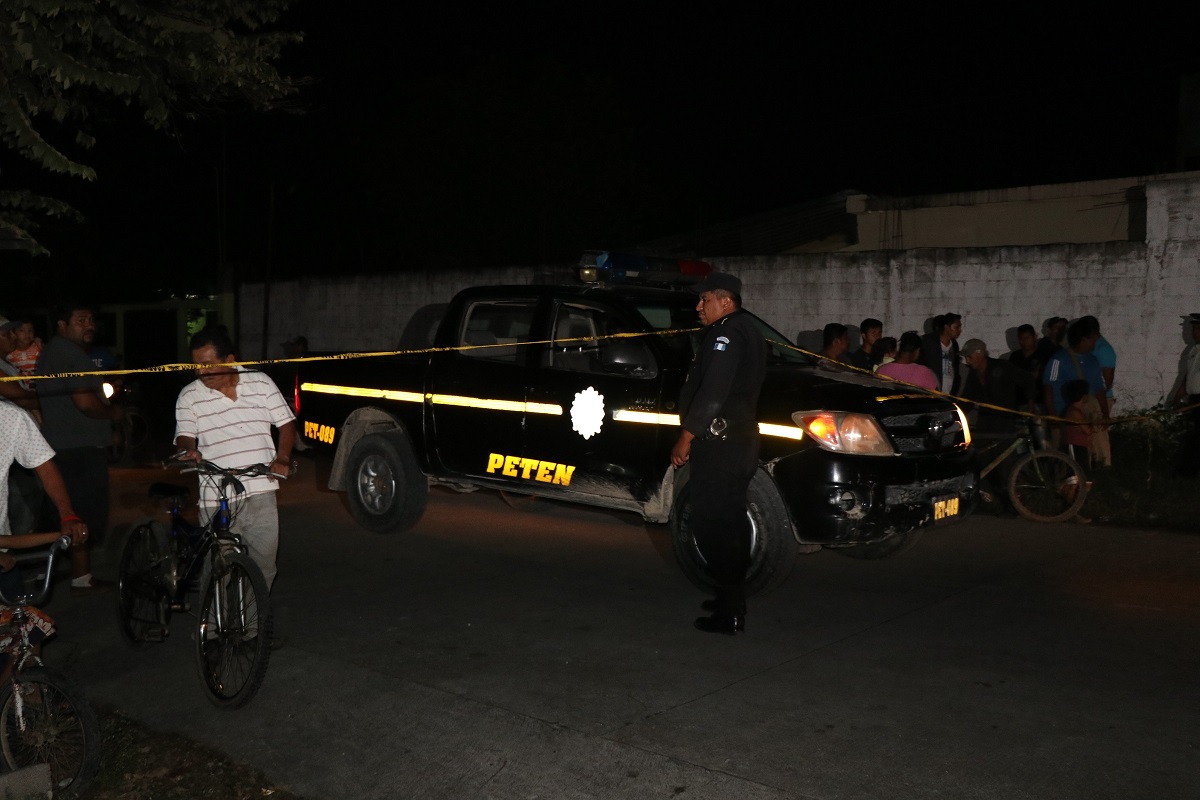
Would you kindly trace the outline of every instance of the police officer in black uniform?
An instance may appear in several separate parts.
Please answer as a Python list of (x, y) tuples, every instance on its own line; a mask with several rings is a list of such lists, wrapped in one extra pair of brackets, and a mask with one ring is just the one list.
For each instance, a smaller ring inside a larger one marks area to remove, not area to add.
[(735, 634), (744, 630), (745, 606), (744, 578), (750, 565), (751, 532), (747, 512), (747, 490), (758, 465), (759, 443), (755, 411), (766, 368), (767, 344), (751, 317), (741, 309), (741, 280), (729, 274), (712, 273), (695, 289), (701, 294), (697, 309), (706, 330), (680, 397), (681, 432), (670, 458), (676, 469), (690, 463), (690, 528), (706, 561), (716, 592), (715, 599), (704, 604), (713, 614), (696, 619), (695, 626), (705, 632)]

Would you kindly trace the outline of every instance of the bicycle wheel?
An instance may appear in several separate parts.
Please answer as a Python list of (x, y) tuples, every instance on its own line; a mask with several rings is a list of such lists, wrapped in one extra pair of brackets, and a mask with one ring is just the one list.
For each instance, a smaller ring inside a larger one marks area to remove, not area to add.
[(126, 408), (125, 415), (127, 446), (128, 450), (134, 451), (140, 448), (148, 441), (150, 430), (149, 420), (141, 410), (136, 407), (130, 406)]
[(49, 764), (54, 798), (74, 798), (81, 795), (98, 770), (99, 760), (99, 738), (96, 716), (80, 690), (62, 674), (43, 666), (20, 671), (0, 689), (0, 754), (9, 770), (14, 770), (39, 764)]
[(268, 664), (273, 623), (268, 590), (260, 570), (246, 555), (228, 554), (216, 558), (202, 590), (196, 650), (197, 665), (209, 698), (217, 706), (230, 709), (242, 707), (254, 697), (264, 679)]
[(151, 641), (162, 641), (166, 635), (170, 601), (168, 596), (166, 574), (172, 568), (171, 560), (167, 555), (167, 544), (165, 532), (158, 523), (147, 523), (134, 528), (124, 546), (120, 561), (117, 604), (119, 626), (122, 637), (130, 646), (139, 647)]
[(1080, 511), (1086, 499), (1087, 485), (1085, 473), (1078, 463), (1065, 454), (1050, 450), (1039, 450), (1024, 454), (1016, 462), (1009, 477), (1009, 489), (1011, 501), (1021, 515), (1031, 520), (1039, 522), (1060, 522), (1070, 519)]
[(129, 430), (124, 420), (114, 420), (111, 424), (111, 436), (107, 450), (109, 464), (114, 465), (121, 463), (129, 453)]

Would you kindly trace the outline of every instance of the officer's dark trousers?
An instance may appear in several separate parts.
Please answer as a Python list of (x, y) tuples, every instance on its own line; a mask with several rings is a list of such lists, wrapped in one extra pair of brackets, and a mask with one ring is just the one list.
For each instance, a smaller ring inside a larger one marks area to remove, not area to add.
[(689, 461), (690, 472), (689, 485), (691, 506), (689, 524), (714, 583), (719, 614), (745, 615), (744, 579), (750, 564), (751, 529), (747, 513), (747, 491), (757, 466), (759, 443), (757, 433), (718, 440), (694, 440)]

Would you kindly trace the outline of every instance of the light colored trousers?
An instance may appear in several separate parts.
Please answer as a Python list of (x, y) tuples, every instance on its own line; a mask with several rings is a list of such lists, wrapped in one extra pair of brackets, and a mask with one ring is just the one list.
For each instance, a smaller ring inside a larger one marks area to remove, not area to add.
[[(240, 537), (251, 559), (261, 569), (269, 591), (277, 574), (276, 565), (279, 536), (278, 512), (275, 491), (270, 491), (251, 495), (231, 502), (231, 509), (234, 513), (230, 530)], [(205, 505), (201, 509), (201, 520), (205, 525), (218, 508)]]

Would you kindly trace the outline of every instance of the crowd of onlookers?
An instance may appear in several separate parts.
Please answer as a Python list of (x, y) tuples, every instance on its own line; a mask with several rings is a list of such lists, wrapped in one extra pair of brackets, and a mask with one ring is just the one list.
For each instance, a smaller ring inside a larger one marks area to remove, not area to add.
[(982, 436), (1009, 436), (1025, 421), (1005, 411), (1023, 411), (1056, 417), (1058, 430), (1051, 435), (1085, 467), (1093, 463), (1111, 464), (1106, 425), (1112, 405), (1116, 357), (1113, 346), (1102, 336), (1098, 319), (1086, 315), (1072, 322), (1057, 316), (1045, 321), (1040, 339), (1031, 323), (1017, 328), (1017, 348), (1001, 357), (992, 356), (985, 342), (975, 337), (959, 345), (964, 326), (961, 314), (947, 313), (932, 318), (929, 333), (903, 332), (898, 339), (883, 336), (883, 322), (871, 317), (859, 325), (861, 343), (851, 352), (848, 326), (835, 322), (824, 326), (822, 357), (927, 389), (940, 391), (972, 402), (973, 429)]

